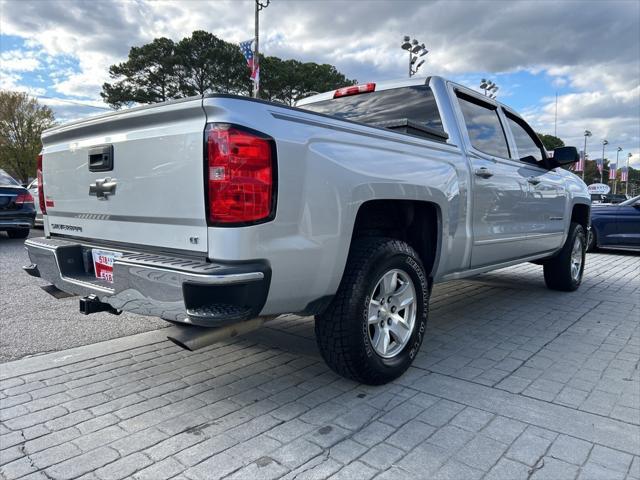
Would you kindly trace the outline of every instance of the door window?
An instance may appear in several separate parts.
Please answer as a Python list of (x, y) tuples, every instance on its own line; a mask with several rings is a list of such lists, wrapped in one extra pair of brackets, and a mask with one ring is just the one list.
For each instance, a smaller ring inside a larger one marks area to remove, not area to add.
[(509, 152), (505, 135), (498, 114), (497, 109), (489, 104), (485, 104), (473, 98), (459, 93), (458, 98), (465, 122), (471, 144), (476, 149), (484, 153), (505, 158), (509, 158)]
[(519, 160), (530, 163), (542, 162), (545, 157), (544, 157), (542, 149), (539, 143), (531, 136), (534, 135), (524, 121), (505, 111), (508, 123), (514, 138), (518, 153)]

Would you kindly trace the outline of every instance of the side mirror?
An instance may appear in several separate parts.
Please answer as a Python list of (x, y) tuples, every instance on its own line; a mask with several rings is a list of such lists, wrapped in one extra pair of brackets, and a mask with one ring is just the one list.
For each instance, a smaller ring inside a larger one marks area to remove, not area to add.
[(573, 163), (578, 162), (580, 158), (576, 147), (565, 146), (554, 149), (553, 158), (548, 159), (548, 163), (551, 169), (556, 167)]

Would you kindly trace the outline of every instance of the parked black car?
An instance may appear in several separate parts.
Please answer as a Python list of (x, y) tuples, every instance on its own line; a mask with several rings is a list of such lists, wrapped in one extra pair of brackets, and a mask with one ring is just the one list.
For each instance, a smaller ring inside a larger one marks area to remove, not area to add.
[(33, 197), (29, 191), (4, 171), (0, 169), (0, 231), (6, 231), (10, 238), (26, 238), (29, 234), (30, 228), (33, 227), (36, 214)]
[(625, 249), (640, 250), (640, 195), (619, 204), (611, 205), (594, 205), (591, 210), (591, 230), (589, 235), (588, 250), (591, 251), (599, 247)]

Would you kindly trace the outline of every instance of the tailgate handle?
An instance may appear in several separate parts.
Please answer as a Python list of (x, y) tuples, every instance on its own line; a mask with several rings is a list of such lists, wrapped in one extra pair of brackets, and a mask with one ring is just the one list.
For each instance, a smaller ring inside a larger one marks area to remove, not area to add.
[(88, 161), (89, 171), (94, 172), (104, 172), (113, 170), (113, 145), (104, 145), (89, 149), (88, 156)]

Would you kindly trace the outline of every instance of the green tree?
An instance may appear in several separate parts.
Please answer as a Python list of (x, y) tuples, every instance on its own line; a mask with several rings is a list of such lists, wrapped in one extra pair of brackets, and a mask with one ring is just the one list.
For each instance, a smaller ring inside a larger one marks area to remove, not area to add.
[(536, 133), (542, 142), (544, 146), (547, 151), (552, 152), (556, 148), (565, 146), (565, 143), (559, 138), (555, 136), (548, 134)]
[[(132, 47), (127, 61), (110, 67), (109, 72), (113, 82), (104, 84), (101, 95), (106, 103), (116, 108), (135, 103), (152, 103), (211, 92), (242, 94), (250, 94), (252, 88), (247, 65), (238, 45), (227, 42), (206, 31), (195, 31), (177, 43), (167, 38), (161, 38), (140, 47)], [(310, 94), (356, 83), (346, 77), (331, 65), (260, 56), (260, 84), (261, 98), (284, 103), (290, 105)]]
[(305, 63), (295, 60), (283, 60), (277, 57), (261, 57), (261, 82), (260, 86), (261, 96), (266, 99), (292, 105), (297, 101), (309, 95), (326, 91), (349, 85), (354, 85), (355, 81), (349, 79), (332, 65), (309, 62)]
[(160, 38), (140, 47), (131, 47), (127, 61), (116, 65), (112, 65), (109, 69), (110, 76), (116, 81), (112, 83), (104, 83), (101, 95), (105, 101), (114, 108), (118, 108), (135, 103), (154, 103), (164, 101), (182, 96), (176, 66), (176, 45), (172, 40), (165, 38)]
[(176, 46), (176, 52), (175, 63), (180, 85), (180, 93), (186, 96), (197, 95), (202, 95), (209, 92), (248, 94), (250, 89), (249, 69), (238, 45), (232, 44), (224, 41), (212, 34), (204, 31), (194, 31), (190, 37), (183, 38)]
[(39, 104), (37, 100), (24, 93), (5, 91), (0, 91), (0, 167), (6, 170), (13, 176), (23, 182), (27, 182), (29, 178), (34, 177), (36, 173), (36, 158), (42, 148), (41, 135), (44, 130), (53, 126), (55, 122), (53, 112), (49, 107)]

